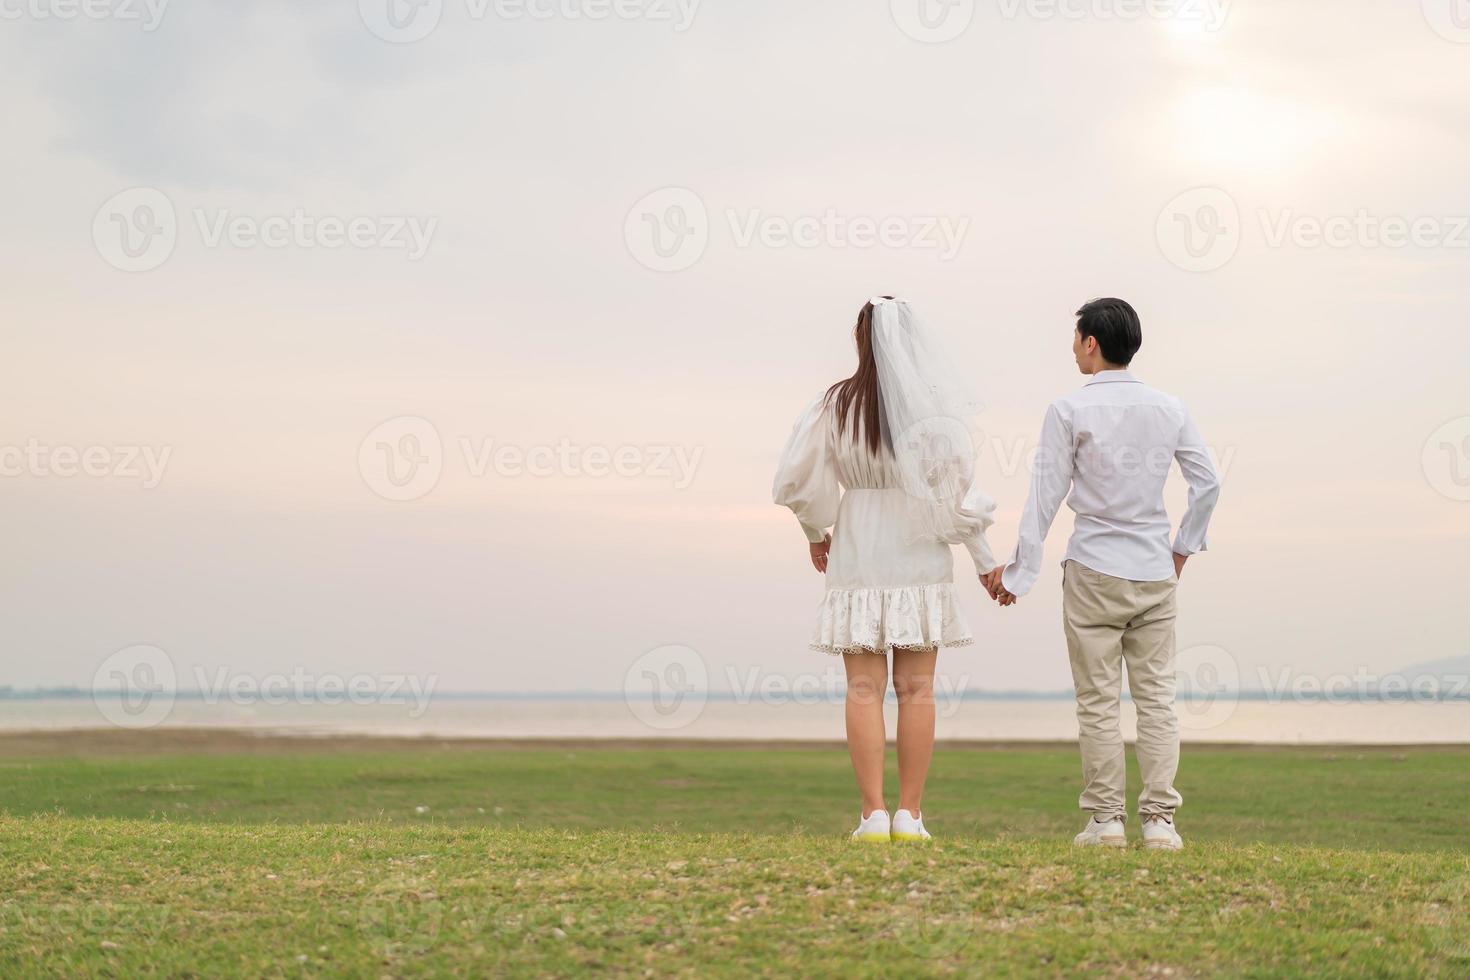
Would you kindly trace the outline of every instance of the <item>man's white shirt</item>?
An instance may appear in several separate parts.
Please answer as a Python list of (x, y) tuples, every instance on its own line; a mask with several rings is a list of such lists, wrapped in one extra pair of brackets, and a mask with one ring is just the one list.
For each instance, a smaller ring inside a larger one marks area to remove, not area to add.
[[(1139, 382), (1127, 370), (1098, 372), (1082, 389), (1053, 403), (1045, 418), (1035, 460), (1030, 491), (1021, 520), (1016, 550), (1002, 580), (1005, 589), (1020, 597), (1031, 590), (1042, 569), (1044, 540), (1064, 499), (1077, 516), (1066, 557), (1098, 572), (1133, 581), (1163, 581), (1174, 576), (1172, 552), (1187, 556), (1207, 550), (1206, 530), (1219, 494), (1219, 476), (1197, 429), (1181, 401)], [(1171, 527), (1162, 496), (1172, 461), (1177, 460), (1189, 487), (1188, 509), (1171, 547)]]

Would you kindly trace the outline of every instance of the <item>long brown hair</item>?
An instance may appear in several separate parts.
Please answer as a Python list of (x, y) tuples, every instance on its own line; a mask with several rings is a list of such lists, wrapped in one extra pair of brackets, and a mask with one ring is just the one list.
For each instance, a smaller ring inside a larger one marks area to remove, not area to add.
[[(870, 301), (861, 309), (854, 331), (854, 338), (858, 356), (858, 367), (852, 376), (833, 385), (827, 392), (827, 399), (835, 404), (839, 435), (849, 434), (856, 441), (860, 436), (872, 454), (879, 455), (885, 447), (891, 446), (890, 436), (882, 422), (882, 405), (877, 366), (873, 350), (872, 336), (874, 307)], [(892, 295), (883, 299), (893, 300)]]

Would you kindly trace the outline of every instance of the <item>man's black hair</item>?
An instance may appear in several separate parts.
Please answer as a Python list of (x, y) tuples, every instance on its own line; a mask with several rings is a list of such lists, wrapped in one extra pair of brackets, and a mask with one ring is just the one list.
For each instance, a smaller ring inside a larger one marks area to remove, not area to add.
[(1128, 366), (1142, 345), (1141, 319), (1131, 305), (1122, 299), (1104, 298), (1087, 303), (1078, 312), (1077, 330), (1083, 338), (1095, 337), (1103, 357), (1110, 363), (1122, 366)]

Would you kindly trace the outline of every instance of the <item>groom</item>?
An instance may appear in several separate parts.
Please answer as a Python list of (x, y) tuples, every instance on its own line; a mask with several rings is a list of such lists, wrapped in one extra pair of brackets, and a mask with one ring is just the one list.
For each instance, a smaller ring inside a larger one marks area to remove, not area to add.
[[(1173, 785), (1179, 759), (1179, 729), (1174, 711), (1176, 586), (1188, 557), (1206, 549), (1206, 529), (1219, 494), (1219, 477), (1198, 431), (1181, 402), (1140, 382), (1127, 369), (1143, 342), (1140, 320), (1133, 308), (1121, 299), (1099, 299), (1078, 310), (1072, 350), (1079, 370), (1092, 378), (1083, 388), (1054, 402), (1046, 415), (1012, 563), (983, 577), (988, 591), (1003, 605), (1011, 605), (1033, 587), (1042, 567), (1044, 539), (1064, 498), (1077, 517), (1063, 566), (1063, 618), (1076, 695), (1084, 784), (1079, 806), (1092, 814), (1087, 826), (1075, 839), (1077, 845), (1125, 846), (1126, 764), (1119, 724), (1121, 667), (1126, 664), (1129, 689), (1137, 709), (1136, 753), (1143, 783), (1138, 806), (1145, 846), (1178, 851), (1183, 842), (1174, 825), (1174, 812), (1183, 801)], [(1188, 510), (1172, 543), (1162, 494), (1171, 461), (1176, 459), (1189, 486)]]

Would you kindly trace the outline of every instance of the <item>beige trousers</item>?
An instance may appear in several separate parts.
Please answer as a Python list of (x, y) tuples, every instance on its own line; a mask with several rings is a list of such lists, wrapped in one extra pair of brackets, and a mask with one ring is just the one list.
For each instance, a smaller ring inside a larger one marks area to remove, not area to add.
[(1082, 809), (1098, 814), (1123, 816), (1126, 812), (1126, 767), (1124, 745), (1119, 725), (1122, 665), (1126, 663), (1129, 690), (1137, 711), (1136, 754), (1143, 782), (1137, 808), (1141, 816), (1157, 813), (1171, 814), (1183, 802), (1173, 785), (1179, 761), (1179, 727), (1175, 712), (1175, 578), (1158, 582), (1137, 582), (1111, 577), (1070, 560), (1064, 566), (1063, 617), (1076, 695), (1084, 786), (1079, 802)]

